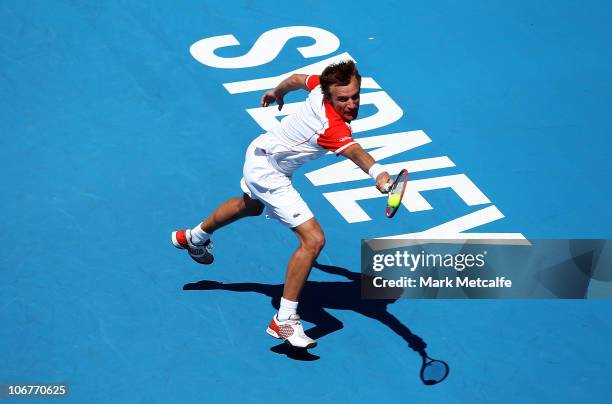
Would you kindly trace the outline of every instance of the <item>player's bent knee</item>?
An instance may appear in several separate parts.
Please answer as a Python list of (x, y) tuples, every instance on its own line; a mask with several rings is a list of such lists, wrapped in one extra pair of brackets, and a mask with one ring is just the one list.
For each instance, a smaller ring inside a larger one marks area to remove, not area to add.
[(250, 198), (247, 194), (243, 194), (243, 200), (246, 214), (250, 216), (258, 216), (262, 214), (264, 210), (265, 206), (261, 201)]
[(323, 233), (321, 233), (319, 238), (317, 240), (317, 246), (320, 252), (321, 249), (322, 250), (325, 245), (326, 241), (325, 237)]
[(326, 241), (323, 233), (321, 232), (311, 233), (308, 237), (306, 237), (303, 242), (305, 247), (310, 250), (317, 254), (321, 251), (324, 246)]
[(264, 207), (263, 203), (257, 201), (256, 203), (249, 207), (248, 211), (251, 216), (260, 216), (264, 211), (265, 205)]

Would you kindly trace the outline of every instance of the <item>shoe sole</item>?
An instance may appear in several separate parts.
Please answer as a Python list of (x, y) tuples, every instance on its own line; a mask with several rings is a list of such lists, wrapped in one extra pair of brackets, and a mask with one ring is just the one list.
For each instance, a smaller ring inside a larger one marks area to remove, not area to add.
[[(309, 344), (304, 347), (296, 346), (290, 343), (288, 339), (284, 339), (284, 343), (292, 347), (297, 348), (305, 349), (309, 349), (313, 348), (317, 346), (317, 343), (315, 342)], [(267, 334), (277, 339), (282, 339), (275, 331), (268, 327), (266, 330)]]
[(268, 334), (273, 337), (277, 339), (282, 339), (276, 332), (269, 327), (266, 330), (267, 334)]
[(214, 261), (214, 257), (210, 254), (207, 255), (210, 256), (210, 259), (205, 261), (201, 261), (190, 255), (189, 256), (196, 262), (200, 264), (207, 265), (209, 265), (213, 263)]

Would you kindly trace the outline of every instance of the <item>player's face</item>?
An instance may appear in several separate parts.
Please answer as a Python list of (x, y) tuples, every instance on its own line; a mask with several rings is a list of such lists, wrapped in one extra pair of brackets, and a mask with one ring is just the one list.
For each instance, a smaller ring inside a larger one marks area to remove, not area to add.
[(345, 86), (334, 85), (330, 86), (331, 99), (330, 103), (342, 118), (346, 121), (352, 121), (357, 117), (359, 108), (360, 98), (360, 85), (356, 77), (353, 77), (350, 83)]

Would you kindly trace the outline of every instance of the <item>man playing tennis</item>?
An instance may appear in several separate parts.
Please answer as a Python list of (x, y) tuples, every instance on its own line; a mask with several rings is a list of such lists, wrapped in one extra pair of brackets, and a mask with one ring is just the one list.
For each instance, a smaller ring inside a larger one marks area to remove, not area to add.
[(292, 185), (291, 177), (294, 171), (307, 161), (318, 158), (330, 151), (343, 156), (351, 160), (374, 179), (377, 189), (384, 193), (387, 183), (391, 182), (389, 175), (352, 137), (350, 122), (356, 118), (359, 110), (361, 78), (352, 60), (327, 66), (320, 76), (295, 74), (282, 81), (277, 87), (265, 93), (261, 100), (262, 108), (276, 102), (282, 110), (285, 95), (291, 91), (302, 89), (309, 91), (307, 99), (296, 113), (284, 117), (279, 125), (254, 140), (247, 148), (241, 184), (243, 195), (223, 202), (206, 220), (190, 230), (179, 230), (172, 233), (172, 242), (177, 248), (186, 250), (197, 263), (208, 264), (213, 262), (210, 237), (218, 229), (246, 216), (257, 216), (266, 211), (268, 217), (276, 219), (293, 231), (301, 243), (288, 263), (284, 287), (279, 310), (268, 326), (267, 333), (276, 338), (282, 339), (294, 347), (309, 348), (316, 346), (316, 342), (304, 333), (297, 310), (299, 294), (310, 273), (313, 264), (325, 243), (324, 233), (308, 206)]

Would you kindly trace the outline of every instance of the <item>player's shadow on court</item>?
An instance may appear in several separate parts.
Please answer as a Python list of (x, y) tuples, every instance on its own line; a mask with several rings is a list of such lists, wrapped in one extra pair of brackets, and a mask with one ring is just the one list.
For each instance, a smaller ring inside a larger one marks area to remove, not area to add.
[[(351, 282), (329, 282), (307, 281), (301, 293), (300, 298), (299, 314), (303, 320), (315, 325), (305, 332), (312, 338), (318, 339), (343, 328), (343, 323), (328, 313), (325, 309), (351, 310), (372, 319), (379, 321), (408, 343), (409, 347), (424, 357), (426, 344), (422, 338), (413, 333), (392, 314), (386, 308), (401, 296), (401, 288), (396, 295), (384, 300), (372, 299), (365, 300), (361, 299), (361, 278), (366, 276), (359, 273), (352, 272), (344, 268), (315, 263), (314, 267), (327, 273), (341, 276), (347, 278)], [(198, 282), (184, 285), (183, 290), (223, 290), (239, 292), (255, 292), (271, 297), (273, 307), (278, 310), (283, 288), (283, 284), (275, 285), (252, 283), (237, 283), (225, 284), (214, 281), (203, 280)], [(319, 357), (305, 350), (292, 348), (286, 344), (282, 343), (271, 348), (273, 352), (286, 355), (291, 359), (307, 361), (317, 360)]]

